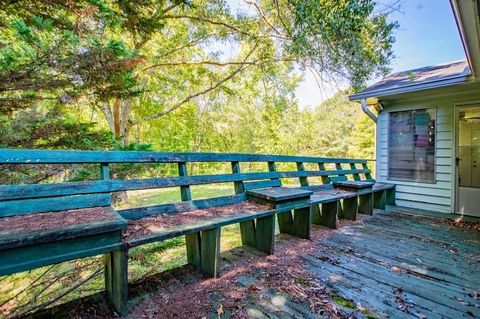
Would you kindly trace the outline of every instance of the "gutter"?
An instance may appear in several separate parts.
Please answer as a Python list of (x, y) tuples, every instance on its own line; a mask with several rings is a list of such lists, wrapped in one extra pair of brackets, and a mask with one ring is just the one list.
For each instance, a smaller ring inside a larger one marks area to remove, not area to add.
[(366, 104), (366, 99), (364, 98), (363, 97), (360, 101), (363, 112), (367, 114), (376, 124), (377, 122), (377, 118), (374, 113), (369, 110)]

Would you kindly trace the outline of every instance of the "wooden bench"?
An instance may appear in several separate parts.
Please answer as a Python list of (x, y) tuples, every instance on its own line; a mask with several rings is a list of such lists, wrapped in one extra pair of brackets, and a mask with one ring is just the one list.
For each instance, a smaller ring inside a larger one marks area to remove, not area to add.
[[(108, 300), (120, 315), (127, 312), (127, 290), (128, 250), (133, 247), (185, 235), (188, 262), (210, 277), (218, 275), (220, 248), (220, 230), (223, 226), (240, 223), (242, 243), (268, 254), (274, 253), (275, 216), (277, 216), (280, 232), (310, 239), (311, 222), (329, 226), (332, 218), (343, 217), (355, 219), (358, 197), (370, 195), (372, 204), (391, 203), (392, 195), (377, 195), (392, 188), (376, 186), (369, 193), (341, 191), (331, 183), (335, 181), (345, 181), (349, 175), (355, 180), (362, 174), (365, 180), (372, 180), (365, 160), (291, 156), (243, 154), (181, 153), (78, 151), (4, 150), (0, 150), (0, 164), (15, 165), (36, 164), (97, 164), (101, 174), (100, 180), (27, 185), (0, 185), (0, 276), (83, 257), (104, 254), (105, 268), (105, 283)], [(179, 187), (181, 202), (116, 210), (112, 210), (110, 195), (115, 192)], [(132, 179), (115, 179), (110, 173), (110, 165), (119, 163), (145, 164), (152, 163), (175, 164), (179, 175), (168, 177)], [(235, 195), (192, 200), (191, 186), (232, 182)], [(187, 165), (199, 163), (226, 163), (232, 172), (227, 174), (188, 175)], [(264, 163), (265, 171), (241, 172), (242, 164)], [(300, 179), (301, 189), (282, 187), (281, 179)], [(276, 171), (277, 163), (288, 163), (296, 165), (296, 170)], [(309, 185), (308, 177), (320, 177), (324, 185)], [(304, 170), (304, 163), (316, 165), (318, 170)], [(324, 213), (317, 215), (315, 209), (320, 204)], [(342, 164), (349, 165), (349, 169), (342, 169)], [(57, 218), (55, 223), (47, 222)]]

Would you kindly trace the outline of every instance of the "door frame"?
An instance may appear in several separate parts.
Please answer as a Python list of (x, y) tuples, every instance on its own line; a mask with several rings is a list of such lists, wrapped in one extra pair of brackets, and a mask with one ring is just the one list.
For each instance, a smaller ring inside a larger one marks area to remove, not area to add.
[(458, 132), (459, 128), (459, 113), (460, 109), (464, 108), (473, 107), (480, 107), (480, 101), (471, 101), (473, 102), (456, 103), (454, 104), (453, 125), (452, 129), (453, 129), (453, 137), (454, 156), (453, 160), (454, 174), (454, 181), (453, 186), (454, 184), (453, 193), (454, 197), (453, 208), (453, 214), (460, 214), (459, 207), (459, 173), (458, 169), (457, 160), (456, 160), (459, 156), (458, 148), (459, 144), (459, 136)]

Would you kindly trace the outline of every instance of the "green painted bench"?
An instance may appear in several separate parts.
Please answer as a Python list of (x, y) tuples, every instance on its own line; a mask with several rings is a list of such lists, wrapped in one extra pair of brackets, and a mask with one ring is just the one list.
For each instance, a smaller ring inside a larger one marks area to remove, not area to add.
[[(378, 185), (365, 192), (340, 190), (332, 182), (346, 181), (349, 174), (357, 182), (362, 174), (367, 182), (372, 179), (365, 160), (293, 156), (244, 154), (74, 151), (50, 151), (1, 149), (0, 154), (0, 165), (26, 165), (49, 164), (53, 165), (96, 164), (101, 173), (100, 180), (26, 185), (0, 185), (0, 276), (74, 259), (103, 254), (105, 263), (105, 281), (107, 298), (118, 313), (125, 314), (127, 310), (127, 290), (128, 250), (133, 247), (185, 235), (188, 261), (208, 276), (218, 276), (221, 226), (240, 223), (242, 243), (268, 254), (274, 253), (275, 218), (277, 218), (280, 232), (309, 239), (312, 222), (329, 226), (330, 211), (343, 217), (352, 218), (354, 202), (360, 199), (360, 207), (369, 195), (372, 207), (392, 203), (391, 187)], [(111, 205), (111, 194), (115, 192), (165, 188), (179, 187), (181, 202), (114, 210)], [(117, 179), (110, 175), (110, 165), (119, 163), (132, 163), (141, 164), (156, 163), (173, 164), (178, 167), (178, 175), (169, 177), (129, 179)], [(234, 195), (192, 200), (191, 186), (233, 182)], [(191, 175), (186, 171), (190, 164), (212, 163), (228, 165), (230, 174)], [(298, 179), (302, 187), (298, 189), (282, 187), (282, 179)], [(242, 173), (241, 165), (264, 165), (264, 170)], [(288, 163), (296, 165), (296, 170), (277, 171), (277, 163)], [(309, 185), (309, 177), (320, 178), (324, 185)], [(305, 171), (304, 164), (315, 165), (318, 169)], [(320, 204), (324, 213), (315, 212)], [(341, 166), (348, 165), (348, 170)]]

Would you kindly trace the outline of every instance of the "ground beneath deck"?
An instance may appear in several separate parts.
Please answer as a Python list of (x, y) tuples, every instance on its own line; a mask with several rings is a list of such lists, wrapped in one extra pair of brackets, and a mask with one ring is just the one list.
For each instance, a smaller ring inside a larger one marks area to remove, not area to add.
[[(332, 230), (314, 226), (312, 241), (302, 240), (287, 236), (279, 236), (275, 255), (267, 257), (248, 248), (238, 248), (222, 254), (223, 266), (220, 279), (204, 279), (189, 266), (152, 276), (130, 286), (130, 318), (480, 318), (480, 233), (476, 224), (459, 225), (431, 215), (419, 215), (397, 208), (389, 212), (377, 211), (375, 215), (354, 223), (343, 221), (339, 230)], [(61, 316), (92, 317), (113, 317), (102, 302), (94, 302), (60, 311)]]

